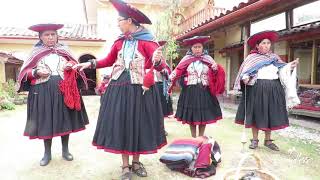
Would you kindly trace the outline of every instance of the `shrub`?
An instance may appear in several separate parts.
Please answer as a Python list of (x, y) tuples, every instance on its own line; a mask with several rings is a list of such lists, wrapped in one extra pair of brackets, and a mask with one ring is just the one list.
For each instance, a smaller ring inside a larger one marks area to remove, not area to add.
[(15, 109), (15, 104), (7, 99), (14, 99), (17, 93), (15, 91), (15, 82), (13, 80), (9, 80), (9, 82), (5, 84), (0, 84), (0, 110), (7, 109), (7, 110), (11, 110)]
[(15, 81), (11, 79), (9, 79), (7, 83), (7, 88), (6, 89), (8, 93), (8, 95), (12, 98), (14, 98), (17, 94), (15, 87)]
[(0, 99), (3, 98), (7, 97), (8, 96), (4, 88), (3, 84), (0, 84)]
[(0, 102), (1, 109), (14, 110), (15, 108), (15, 104), (14, 104), (11, 102), (7, 100), (3, 100), (5, 101)]
[(0, 100), (0, 109), (4, 109), (11, 110), (15, 109), (15, 105), (7, 99), (3, 98), (5, 99)]

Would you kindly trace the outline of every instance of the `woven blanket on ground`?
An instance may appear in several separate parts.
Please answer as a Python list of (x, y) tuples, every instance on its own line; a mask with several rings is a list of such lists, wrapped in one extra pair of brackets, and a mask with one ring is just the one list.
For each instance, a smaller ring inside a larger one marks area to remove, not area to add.
[(169, 146), (165, 152), (160, 158), (160, 162), (164, 163), (166, 166), (172, 170), (178, 171), (192, 177), (205, 178), (214, 175), (216, 172), (216, 167), (219, 162), (221, 162), (221, 152), (218, 143), (207, 137), (204, 136), (202, 137), (186, 139), (179, 139), (172, 142)]

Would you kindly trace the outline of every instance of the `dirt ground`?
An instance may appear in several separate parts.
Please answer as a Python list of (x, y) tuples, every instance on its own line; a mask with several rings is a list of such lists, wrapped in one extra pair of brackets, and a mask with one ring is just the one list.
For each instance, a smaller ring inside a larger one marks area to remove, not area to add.
[[(91, 143), (97, 119), (99, 106), (99, 96), (84, 97), (84, 99), (90, 120), (86, 130), (71, 135), (70, 140), (70, 150), (74, 157), (74, 161), (68, 162), (63, 160), (61, 156), (61, 141), (59, 137), (53, 139), (52, 152), (53, 159), (49, 165), (45, 167), (40, 167), (39, 162), (43, 154), (43, 142), (40, 140), (30, 140), (22, 135), (23, 133), (26, 120), (26, 105), (18, 106), (16, 110), (12, 111), (0, 111), (0, 173), (1, 180), (41, 180), (56, 180), (60, 179), (69, 180), (79, 179), (90, 180), (102, 180), (119, 179), (121, 162), (120, 155), (111, 154), (95, 148)], [(320, 142), (312, 140), (319, 137), (319, 132), (294, 125), (290, 129), (277, 132), (274, 136), (275, 141), (281, 148), (281, 152), (274, 152), (264, 147), (261, 142), (258, 149), (253, 151), (248, 149), (249, 141), (245, 146), (246, 152), (253, 152), (259, 156), (261, 160), (263, 169), (270, 171), (281, 179), (320, 179)], [(234, 111), (224, 109), (224, 119), (215, 124), (207, 126), (206, 134), (212, 137), (220, 144), (222, 151), (222, 163), (218, 166), (216, 175), (209, 178), (214, 180), (223, 178), (225, 172), (233, 168), (237, 167), (239, 160), (243, 157), (242, 146), (240, 142), (242, 127), (233, 123)], [(165, 179), (169, 180), (192, 179), (177, 172), (171, 171), (159, 162), (159, 158), (166, 147), (164, 147), (156, 154), (142, 156), (141, 160), (144, 164), (148, 172), (149, 177), (143, 178), (139, 178), (135, 176), (134, 179), (157, 180), (161, 180)], [(170, 143), (174, 139), (182, 137), (190, 137), (189, 128), (187, 125), (183, 125), (173, 119), (165, 119), (166, 130), (169, 132), (168, 141)], [(311, 140), (295, 132), (313, 134)], [(254, 160), (249, 159), (245, 166), (255, 166)], [(251, 132), (247, 130), (248, 140)], [(263, 142), (263, 134), (261, 134), (260, 141)]]

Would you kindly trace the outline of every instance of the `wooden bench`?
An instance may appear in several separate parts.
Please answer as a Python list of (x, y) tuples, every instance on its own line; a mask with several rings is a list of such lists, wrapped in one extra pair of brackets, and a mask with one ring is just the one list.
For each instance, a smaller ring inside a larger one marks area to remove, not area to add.
[(300, 109), (291, 109), (290, 111), (289, 109), (289, 114), (300, 115), (307, 116), (311, 117), (320, 118), (320, 111), (315, 111)]

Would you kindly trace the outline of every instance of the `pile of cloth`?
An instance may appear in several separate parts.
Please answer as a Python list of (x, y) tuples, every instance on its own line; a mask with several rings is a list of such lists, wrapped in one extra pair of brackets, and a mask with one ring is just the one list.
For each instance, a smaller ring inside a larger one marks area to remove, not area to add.
[(295, 107), (297, 109), (303, 109), (315, 111), (320, 111), (320, 90), (316, 89), (313, 89), (299, 88), (299, 93), (298, 91), (300, 102), (301, 100), (301, 104)]
[(218, 143), (211, 138), (204, 136), (196, 138), (178, 139), (172, 142), (168, 147), (165, 152), (160, 158), (160, 162), (164, 163), (170, 170), (178, 171), (191, 177), (200, 178), (206, 178), (216, 174), (216, 169), (217, 165), (221, 162), (221, 153), (220, 148)]

